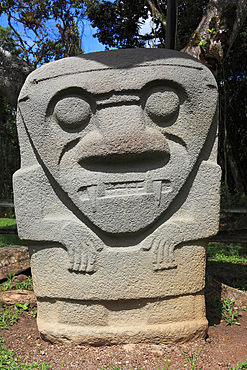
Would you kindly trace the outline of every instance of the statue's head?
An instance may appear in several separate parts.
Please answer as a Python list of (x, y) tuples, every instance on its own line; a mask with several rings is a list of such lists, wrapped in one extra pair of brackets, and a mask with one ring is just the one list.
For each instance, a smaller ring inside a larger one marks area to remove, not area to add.
[(210, 71), (200, 62), (186, 55), (174, 51), (145, 49), (111, 51), (64, 59), (44, 66), (31, 74), (26, 81), (19, 98), (19, 119), (22, 119), (40, 161), (76, 206), (91, 222), (102, 230), (113, 234), (134, 233), (150, 225), (166, 211), (184, 184), (194, 166), (207, 137), (215, 116), (217, 96), (217, 85)]

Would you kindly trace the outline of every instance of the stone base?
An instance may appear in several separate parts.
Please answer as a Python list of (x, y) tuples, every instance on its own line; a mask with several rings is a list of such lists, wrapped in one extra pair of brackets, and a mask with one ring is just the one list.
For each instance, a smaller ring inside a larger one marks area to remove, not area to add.
[(119, 328), (115, 326), (105, 328), (99, 327), (90, 328), (59, 324), (52, 324), (39, 321), (39, 328), (42, 338), (53, 343), (62, 343), (87, 344), (97, 346), (114, 344), (137, 343), (156, 343), (171, 344), (182, 343), (204, 339), (206, 336), (208, 328), (208, 323), (207, 319), (202, 319), (189, 322), (188, 321), (171, 324), (139, 326), (127, 327), (121, 327)]
[(89, 302), (81, 301), (64, 301), (52, 299), (38, 299), (38, 328), (43, 339), (48, 340), (54, 343), (64, 342), (78, 344), (102, 345), (132, 343), (157, 343), (172, 344), (198, 340), (206, 337), (208, 324), (205, 314), (205, 305), (203, 292), (198, 292), (200, 293), (183, 296), (160, 299), (149, 299), (122, 301)]

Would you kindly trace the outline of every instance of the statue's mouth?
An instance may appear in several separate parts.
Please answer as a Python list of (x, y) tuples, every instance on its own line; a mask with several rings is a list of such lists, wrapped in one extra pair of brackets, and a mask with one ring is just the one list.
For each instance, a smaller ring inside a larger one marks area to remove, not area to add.
[(104, 198), (118, 198), (136, 196), (141, 196), (150, 194), (154, 195), (158, 203), (159, 203), (162, 193), (170, 193), (172, 190), (171, 182), (168, 180), (156, 180), (146, 179), (142, 181), (111, 182), (102, 182), (96, 185), (83, 186), (79, 188), (78, 192), (80, 197), (81, 201), (90, 201), (91, 204), (94, 205), (97, 199)]

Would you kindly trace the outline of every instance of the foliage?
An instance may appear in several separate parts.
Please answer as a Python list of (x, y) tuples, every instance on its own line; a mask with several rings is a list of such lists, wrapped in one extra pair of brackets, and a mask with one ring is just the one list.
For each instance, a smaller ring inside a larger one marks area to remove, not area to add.
[(240, 290), (247, 291), (247, 245), (243, 243), (239, 244), (239, 243), (234, 244), (230, 243), (215, 243), (212, 242), (208, 244), (207, 253), (207, 268), (214, 277), (218, 280), (220, 275), (223, 282), (228, 285)]
[[(247, 198), (245, 192), (240, 193), (237, 189), (233, 189), (231, 193), (228, 187), (223, 183), (221, 187), (221, 208), (243, 208), (247, 209)], [(221, 213), (221, 225), (220, 230), (228, 229), (246, 229), (247, 219), (247, 213)]]
[(15, 308), (18, 308), (16, 309), (20, 308), (24, 310), (25, 311), (27, 311), (29, 306), (29, 302), (24, 303), (26, 304), (15, 304)]
[[(247, 174), (245, 167), (247, 160), (246, 148), (247, 144), (247, 90), (246, 73), (247, 59), (246, 55), (247, 45), (247, 19), (230, 53), (221, 62), (221, 68), (217, 73), (217, 81), (219, 86), (220, 100), (219, 163), (223, 170), (223, 178), (230, 191), (234, 191), (235, 187), (240, 193), (247, 192)], [(152, 47), (165, 46), (165, 31), (163, 24), (166, 18), (167, 2), (158, 0), (135, 2), (128, 0), (116, 0), (111, 2), (106, 0), (85, 1), (87, 7), (86, 12), (93, 26), (98, 29), (95, 35), (107, 48), (112, 47), (122, 48), (127, 47), (143, 47), (147, 41)], [(180, 50), (186, 46), (191, 36), (199, 23), (209, 0), (187, 0), (179, 3), (178, 12), (177, 49)], [(147, 35), (140, 35), (141, 23), (147, 19), (152, 14), (152, 31)], [(216, 35), (216, 20), (213, 16), (207, 31), (209, 37)], [(194, 39), (195, 46), (199, 44), (206, 53), (207, 40), (202, 40)], [(156, 8), (158, 14), (150, 11), (150, 1)], [(224, 20), (230, 11), (229, 5), (223, 15)], [(217, 50), (212, 50), (217, 60)], [(228, 23), (228, 30), (232, 29)]]
[[(151, 9), (149, 1), (145, 1), (139, 0), (134, 2), (130, 0), (115, 0), (112, 2), (105, 0), (89, 0), (85, 2), (86, 7), (85, 12), (90, 20), (93, 27), (97, 29), (95, 37), (108, 48), (111, 47), (121, 48), (134, 47), (143, 47), (148, 42), (158, 47), (165, 45), (165, 31), (164, 24), (166, 19), (167, 7), (167, 1), (155, 0), (151, 0), (157, 11), (155, 14)], [(179, 50), (187, 44), (192, 33), (196, 28), (209, 0), (188, 0), (179, 3), (178, 8), (178, 34), (177, 48)], [(152, 30), (147, 34), (142, 35), (141, 30), (141, 25), (152, 15)]]
[[(201, 352), (203, 348), (203, 344), (200, 348), (198, 353), (197, 354), (192, 351), (191, 354), (190, 354), (186, 356), (183, 352), (182, 354), (184, 357), (186, 361), (187, 367), (188, 370), (195, 370), (196, 368), (197, 362)], [(202, 367), (198, 370), (202, 370), (205, 368), (203, 367)]]
[(27, 276), (26, 280), (22, 282), (15, 282), (15, 288), (17, 289), (21, 289), (31, 291), (33, 290), (33, 284), (32, 277), (29, 277)]
[(4, 48), (3, 49), (8, 51), (12, 53), (13, 54), (18, 55), (23, 51), (19, 48), (18, 47), (18, 42), (14, 33), (11, 29), (12, 28), (8, 27), (4, 28), (0, 26), (0, 47)]
[(235, 189), (230, 193), (229, 194), (229, 190), (224, 182), (223, 182), (221, 186), (221, 208), (241, 207), (247, 207), (247, 197), (245, 193), (241, 193), (236, 189)]
[[(107, 0), (54, 0), (22, 0), (3, 0), (0, 4), (0, 15), (5, 14), (9, 25), (7, 29), (0, 28), (0, 46), (22, 57), (28, 64), (36, 67), (42, 64), (65, 56), (76, 55), (81, 52), (81, 35), (79, 29), (83, 29), (83, 17), (87, 16), (96, 30), (95, 37), (108, 48), (144, 47), (148, 43), (153, 47), (162, 47), (165, 43), (165, 27), (167, 4), (166, 0), (148, 0), (144, 1), (118, 0), (111, 1)], [(225, 57), (222, 70), (218, 71), (217, 79), (220, 95), (220, 112), (219, 153), (218, 160), (223, 170), (223, 177), (228, 191), (233, 192), (235, 188), (241, 193), (247, 192), (247, 173), (244, 168), (247, 161), (246, 147), (247, 143), (247, 89), (246, 74), (247, 60), (246, 56), (247, 44), (247, 21), (246, 21), (230, 53)], [(0, 185), (0, 197), (10, 198), (12, 191), (11, 178), (12, 174), (19, 166), (19, 158), (14, 119), (15, 113), (8, 105), (4, 98), (0, 96), (0, 129), (1, 133), (0, 146), (0, 171), (3, 175), (3, 180)], [(181, 50), (188, 42), (192, 34), (198, 25), (204, 12), (209, 0), (187, 0), (179, 3), (178, 12), (177, 50)], [(141, 25), (152, 15), (152, 30), (147, 34), (141, 35)], [(216, 22), (213, 16), (207, 31), (209, 38), (216, 33)], [(196, 38), (194, 46), (200, 44), (203, 51), (208, 41)], [(150, 3), (156, 8), (157, 12), (152, 11)]]
[[(10, 289), (15, 290), (21, 289), (31, 291), (33, 290), (33, 284), (32, 277), (27, 276), (25, 281), (14, 281), (15, 275), (11, 275), (11, 272), (5, 281), (1, 284), (0, 289), (2, 291), (6, 291)], [(27, 306), (28, 308), (28, 305)]]
[(170, 365), (171, 365), (168, 360), (167, 357), (168, 356), (165, 356), (165, 360), (162, 360), (162, 361), (161, 365), (159, 365), (157, 366), (157, 370), (168, 370), (170, 369)]
[(26, 245), (26, 243), (20, 240), (17, 234), (0, 234), (0, 248), (7, 246), (14, 245)]
[[(20, 240), (17, 234), (0, 234), (0, 248), (3, 247), (11, 245), (26, 245), (26, 243)], [(7, 227), (9, 228), (16, 227), (16, 220), (12, 218), (0, 218), (0, 228), (4, 228)], [(12, 194), (12, 192), (9, 193)]]
[(0, 4), (0, 15), (4, 13), (8, 20), (8, 30), (12, 31), (11, 36), (15, 43), (16, 51), (30, 65), (36, 66), (63, 57), (75, 55), (82, 53), (78, 24), (82, 17), (82, 8), (79, 1), (73, 0), (38, 0), (40, 1), (24, 0), (20, 1), (16, 0), (3, 0)]
[[(25, 0), (21, 1), (17, 0), (4, 0), (0, 2), (0, 15), (6, 15), (8, 22), (8, 28), (0, 27), (0, 47), (22, 58), (30, 66), (36, 67), (44, 63), (64, 57), (69, 56), (77, 55), (83, 52), (80, 45), (81, 41), (78, 26), (82, 16), (82, 8), (79, 1), (73, 0), (68, 1), (62, 0), (43, 0), (37, 1)], [(0, 198), (12, 198), (12, 175), (20, 166), (19, 149), (15, 118), (15, 111), (8, 103), (5, 97), (0, 94), (0, 171), (1, 175), (0, 190)]]
[(19, 308), (15, 307), (0, 306), (0, 330), (2, 329), (6, 329), (13, 325), (15, 323), (16, 323), (19, 317), (22, 313), (23, 312), (17, 309)]
[(234, 194), (234, 188), (241, 193), (247, 192), (247, 173), (246, 169), (247, 157), (246, 146), (247, 148), (247, 81), (246, 77), (247, 71), (247, 59), (246, 55), (247, 45), (247, 20), (246, 20), (229, 54), (224, 61), (223, 68), (218, 74), (217, 79), (220, 96), (220, 111), (219, 150), (218, 160), (223, 170), (223, 180), (228, 191)]
[(6, 98), (2, 95), (0, 95), (0, 171), (1, 175), (0, 190), (0, 197), (5, 199), (12, 198), (12, 176), (14, 172), (18, 169), (20, 164), (19, 153), (19, 147), (17, 135), (16, 123), (15, 114), (15, 110), (8, 103)]
[(242, 364), (238, 365), (236, 366), (238, 367), (233, 366), (230, 370), (247, 370), (247, 358)]
[[(26, 364), (22, 363), (18, 356), (18, 351), (8, 350), (6, 348), (3, 344), (4, 340), (1, 336), (0, 339), (0, 370), (29, 370), (33, 369), (42, 370), (47, 370), (51, 368), (51, 366), (45, 363), (38, 363)], [(3, 305), (0, 306), (0, 330), (4, 329), (8, 329), (17, 322), (19, 317), (22, 313), (28, 309), (29, 304), (28, 302), (23, 305), (19, 304), (16, 304), (15, 307), (10, 307)], [(35, 317), (33, 311), (31, 311), (31, 315)]]
[(242, 313), (234, 309), (235, 300), (229, 302), (229, 301), (224, 298), (223, 297), (222, 312), (222, 316), (225, 321), (226, 321), (226, 325), (230, 325), (235, 324), (240, 325), (240, 323), (238, 321), (240, 315), (242, 315)]
[(86, 6), (87, 6), (86, 13), (93, 27), (98, 29), (95, 35), (102, 44), (107, 46), (105, 48), (113, 47), (122, 48), (143, 47), (148, 37), (147, 35), (143, 36), (139, 33), (143, 22), (148, 18), (148, 8), (143, 0), (134, 1), (130, 0), (120, 1), (122, 0), (116, 0), (112, 2), (104, 0), (102, 1), (96, 0), (92, 1), (90, 0), (85, 2)]
[(35, 318), (37, 315), (37, 309), (33, 310), (35, 311), (30, 311), (30, 315)]
[(97, 367), (99, 368), (97, 369), (104, 370), (124, 370), (121, 364), (120, 367), (118, 363), (115, 367), (115, 365), (107, 365), (106, 368)]
[(246, 265), (247, 263), (247, 245), (243, 243), (234, 243), (236, 244), (231, 243), (225, 244), (227, 243), (211, 242), (208, 244), (207, 253), (207, 257), (209, 261), (224, 262), (230, 263), (233, 264), (232, 268), (230, 269), (234, 269), (234, 264), (237, 264), (236, 269), (239, 270), (241, 269), (241, 264)]
[(0, 228), (11, 227), (15, 228), (17, 224), (16, 221), (16, 219), (12, 218), (0, 218)]

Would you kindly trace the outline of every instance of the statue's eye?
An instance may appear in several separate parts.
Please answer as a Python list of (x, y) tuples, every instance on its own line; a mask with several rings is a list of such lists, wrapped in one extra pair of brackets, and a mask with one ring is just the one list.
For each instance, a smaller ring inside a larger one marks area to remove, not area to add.
[(173, 117), (177, 115), (179, 107), (179, 97), (174, 91), (170, 90), (165, 90), (161, 91), (157, 91), (150, 94), (146, 101), (145, 108), (146, 111), (151, 118), (156, 121), (163, 122), (173, 118)]
[(71, 97), (65, 97), (59, 101), (56, 105), (54, 109), (54, 115), (58, 122), (62, 127), (71, 128), (71, 129), (78, 128), (83, 125), (87, 124), (90, 118), (91, 114), (91, 108), (89, 103), (85, 100), (83, 98), (70, 96)]

